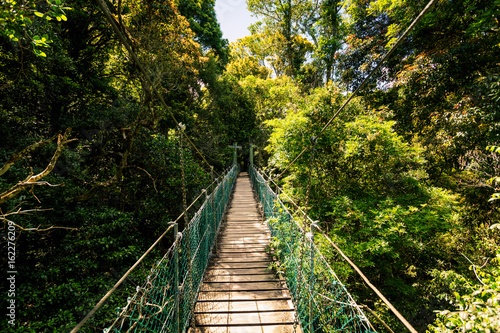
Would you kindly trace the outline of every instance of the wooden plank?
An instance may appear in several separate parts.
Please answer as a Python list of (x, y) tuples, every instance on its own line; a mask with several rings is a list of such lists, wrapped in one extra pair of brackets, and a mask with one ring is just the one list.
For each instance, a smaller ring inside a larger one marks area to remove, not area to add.
[(293, 324), (294, 320), (294, 314), (292, 311), (260, 312), (262, 311), (252, 312), (239, 312), (217, 313), (195, 313), (194, 317), (196, 326), (216, 326), (220, 325), (239, 326), (256, 325), (254, 326), (268, 325)]
[(215, 263), (211, 264), (212, 268), (216, 268), (237, 269), (248, 269), (259, 268), (268, 269), (269, 265), (270, 262), (254, 262), (250, 263), (240, 262), (235, 263), (227, 262), (218, 262), (220, 263)]
[(279, 301), (290, 300), (291, 298), (288, 292), (283, 290), (279, 290), (271, 291), (266, 290), (264, 291), (234, 291), (212, 292), (199, 292), (198, 302), (202, 301), (209, 302), (229, 302), (242, 301), (246, 302), (253, 301)]
[(267, 281), (276, 281), (276, 277), (272, 272), (267, 274), (251, 274), (246, 275), (236, 274), (209, 274), (205, 277), (205, 281), (208, 282), (247, 282), (256, 281), (260, 282)]
[(269, 244), (256, 244), (250, 245), (246, 244), (248, 245), (227, 245), (218, 249), (219, 253), (226, 252), (249, 251), (265, 251), (268, 247)]
[(211, 326), (199, 327), (191, 328), (193, 333), (294, 333), (294, 332), (298, 333), (302, 332), (299, 326), (298, 326), (295, 331), (293, 325), (271, 325), (267, 326)]
[(229, 282), (215, 282), (209, 281), (203, 283), (201, 287), (201, 291), (211, 292), (212, 291), (243, 291), (247, 292), (260, 291), (267, 291), (286, 290), (281, 282), (277, 281), (268, 281), (264, 282), (260, 281)]
[(207, 267), (206, 274), (209, 275), (258, 275), (267, 274), (271, 272), (267, 266), (265, 267), (253, 267), (255, 268), (248, 267), (244, 267), (240, 269), (228, 268)]
[(290, 300), (274, 300), (270, 301), (240, 301), (218, 302), (198, 302), (195, 308), (195, 313), (214, 312), (239, 312), (248, 311), (252, 312), (261, 311), (272, 311), (287, 310), (294, 311), (293, 305)]

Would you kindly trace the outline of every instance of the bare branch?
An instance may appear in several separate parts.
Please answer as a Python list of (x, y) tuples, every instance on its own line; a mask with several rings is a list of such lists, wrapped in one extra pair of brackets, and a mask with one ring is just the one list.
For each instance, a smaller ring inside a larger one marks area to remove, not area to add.
[[(474, 272), (476, 277), (480, 283), (484, 286), (485, 286), (484, 282), (482, 280), (478, 275), (477, 271), (476, 270), (476, 265), (466, 256), (462, 253), (460, 254), (468, 261), (470, 261), (468, 262), (472, 265), (473, 269)], [(484, 268), (484, 265), (483, 266)]]
[(157, 193), (158, 191), (156, 187), (156, 183), (154, 179), (148, 171), (140, 167), (133, 165), (132, 166), (128, 166), (125, 168), (135, 168), (140, 170), (144, 172), (148, 175), (152, 182), (155, 190)]
[(500, 174), (500, 155), (496, 154), (493, 152), (486, 152), (480, 149), (474, 149), (466, 153), (459, 159), (459, 163), (462, 170), (470, 173), (474, 177), (470, 178), (459, 178), (458, 181), (463, 187), (482, 188), (489, 188), (494, 190), (498, 190), (500, 184), (494, 181), (496, 175)]
[(0, 176), (1, 176), (6, 172), (18, 161), (31, 152), (37, 149), (42, 147), (57, 138), (60, 133), (58, 133), (51, 138), (34, 143), (21, 151), (17, 153), (12, 155), (8, 161), (0, 168)]
[[(1, 214), (0, 216), (1, 219), (5, 219), (5, 217), (13, 215), (29, 214), (33, 212), (49, 211), (54, 209), (51, 208), (47, 209), (34, 208), (36, 209), (21, 210), (21, 208), (17, 209), (19, 210), (12, 211), (4, 214)], [(1, 213), (1, 210), (0, 212)]]
[(44, 181), (39, 181), (37, 182), (31, 182), (30, 181), (29, 186), (34, 185), (43, 185), (51, 187), (58, 187), (63, 185), (64, 184), (59, 184), (55, 185), (48, 183), (50, 182)]
[(51, 226), (46, 228), (39, 228), (42, 226), (39, 226), (35, 228), (25, 228), (15, 223), (0, 216), (0, 219), (5, 220), (3, 221), (8, 222), (10, 223), (20, 230), (23, 231), (28, 231), (43, 232), (55, 229), (77, 230), (78, 230), (78, 228), (66, 227), (55, 226)]
[(487, 188), (495, 190), (497, 188), (489, 184), (481, 183), (483, 182), (473, 184), (467, 183), (461, 180), (462, 179), (457, 179), (457, 182), (465, 188)]
[(8, 212), (8, 213), (3, 214), (0, 209), (0, 221), (4, 221), (5, 223), (9, 223), (17, 228), (21, 231), (30, 231), (43, 232), (48, 231), (54, 229), (78, 230), (78, 228), (65, 227), (53, 226), (42, 228), (39, 226), (35, 228), (25, 228), (6, 218), (9, 216), (15, 215), (30, 214), (34, 212), (39, 212), (53, 210), (52, 208), (48, 209), (41, 209), (39, 208), (22, 210), (21, 208), (16, 209), (18, 210)]
[(15, 197), (25, 189), (32, 186), (36, 185), (40, 185), (59, 186), (57, 185), (52, 185), (47, 182), (39, 180), (51, 173), (54, 168), (56, 163), (65, 147), (66, 144), (76, 139), (67, 140), (72, 129), (68, 128), (63, 135), (59, 134), (58, 137), (56, 150), (51, 160), (47, 166), (43, 171), (38, 174), (34, 175), (31, 173), (25, 180), (20, 182), (12, 187), (8, 190), (0, 194), (0, 204), (1, 204)]

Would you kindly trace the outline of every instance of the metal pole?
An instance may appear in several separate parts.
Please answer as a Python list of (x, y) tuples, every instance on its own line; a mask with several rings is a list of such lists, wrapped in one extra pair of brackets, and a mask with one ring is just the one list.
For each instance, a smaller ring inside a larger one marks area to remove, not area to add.
[(264, 203), (263, 207), (264, 213), (264, 218), (266, 218), (268, 217), (266, 211), (267, 203), (268, 191), (268, 187), (265, 181), (264, 176), (263, 179), (263, 185), (265, 188)]
[(214, 197), (215, 203), (215, 208), (216, 218), (218, 229), (220, 226), (221, 221), (220, 210), (220, 205), (223, 199), (219, 200), (219, 196), (224, 196), (223, 195), (223, 184), (220, 179), (219, 177), (217, 180), (217, 187), (221, 186), (217, 193), (217, 195), (218, 196)]
[(233, 154), (233, 165), (236, 165), (237, 163), (237, 149), (242, 149), (242, 146), (237, 146), (237, 145), (236, 141), (232, 146), (228, 146), (229, 148), (234, 149)]
[(313, 307), (314, 303), (313, 301), (314, 285), (314, 276), (315, 278), (314, 271), (314, 229), (317, 225), (317, 221), (310, 224), (310, 239), (311, 243), (310, 252), (310, 275), (309, 292), (310, 296), (309, 301), (309, 322), (310, 332), (314, 332), (314, 311)]
[[(216, 239), (216, 233), (217, 229), (216, 224), (215, 203), (215, 193), (216, 187), (215, 185), (212, 185), (211, 204), (212, 223), (213, 225), (213, 249), (215, 249), (216, 243), (215, 245)], [(213, 167), (211, 167), (211, 176), (212, 184), (213, 184), (214, 180), (213, 169)]]
[(206, 252), (210, 257), (209, 249), (210, 251), (211, 249), (210, 247), (212, 243), (212, 238), (211, 236), (214, 232), (212, 224), (212, 219), (210, 213), (211, 209), (209, 193), (209, 188), (208, 188), (204, 190), (205, 192), (205, 198), (204, 217), (204, 221), (203, 225), (210, 229), (210, 232), (208, 233), (207, 240), (208, 248)]
[(237, 163), (237, 151), (236, 149), (237, 143), (234, 143), (233, 146), (234, 146), (233, 159), (233, 165), (236, 165)]
[(281, 217), (279, 213), (280, 211), (280, 205), (281, 207), (280, 200), (280, 187), (276, 184), (277, 189), (276, 190), (276, 207), (275, 205), (276, 214)]
[(253, 166), (253, 161), (254, 163), (253, 158), (254, 158), (253, 151), (253, 144), (250, 144), (250, 165)]
[(272, 213), (273, 219), (275, 216), (275, 200), (273, 198), (273, 192), (271, 187), (271, 183), (272, 179), (270, 174), (269, 173), (268, 184), (269, 190), (271, 199), (273, 199), (271, 203), (270, 201), (270, 209), (272, 209)]
[(178, 223), (172, 222), (170, 223), (174, 223), (174, 232), (176, 245), (176, 249), (174, 251), (174, 276), (175, 298), (175, 325), (177, 328), (177, 332), (180, 332), (180, 318), (179, 305), (180, 301), (179, 282), (179, 255), (180, 239), (178, 231)]
[(222, 185), (222, 202), (221, 200), (222, 207), (221, 214), (223, 214), (225, 207), (225, 184), (226, 182), (224, 177), (222, 180), (221, 187)]

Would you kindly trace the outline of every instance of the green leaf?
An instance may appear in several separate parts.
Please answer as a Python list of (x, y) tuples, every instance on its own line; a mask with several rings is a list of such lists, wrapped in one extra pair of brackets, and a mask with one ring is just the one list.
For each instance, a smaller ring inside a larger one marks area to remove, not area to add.
[(47, 56), (45, 52), (44, 54), (44, 52), (37, 49), (34, 50), (34, 51), (37, 56), (45, 57)]
[(488, 146), (486, 149), (486, 150), (496, 153), (500, 153), (500, 146)]
[(494, 193), (488, 201), (490, 202), (496, 200), (500, 199), (500, 193)]

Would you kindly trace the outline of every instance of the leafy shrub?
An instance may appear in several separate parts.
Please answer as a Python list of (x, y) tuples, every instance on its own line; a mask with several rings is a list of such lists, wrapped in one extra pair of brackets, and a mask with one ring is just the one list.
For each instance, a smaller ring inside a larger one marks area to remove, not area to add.
[[(438, 311), (438, 318), (433, 324), (429, 326), (429, 332), (486, 332), (488, 333), (500, 331), (500, 250), (488, 268), (476, 268), (471, 266), (471, 270), (476, 270), (477, 276), (481, 281), (479, 284), (475, 281), (459, 281), (464, 284), (461, 290), (454, 292), (451, 302), (455, 308), (453, 311), (447, 310)], [(457, 281), (457, 279), (449, 283), (452, 290)]]

